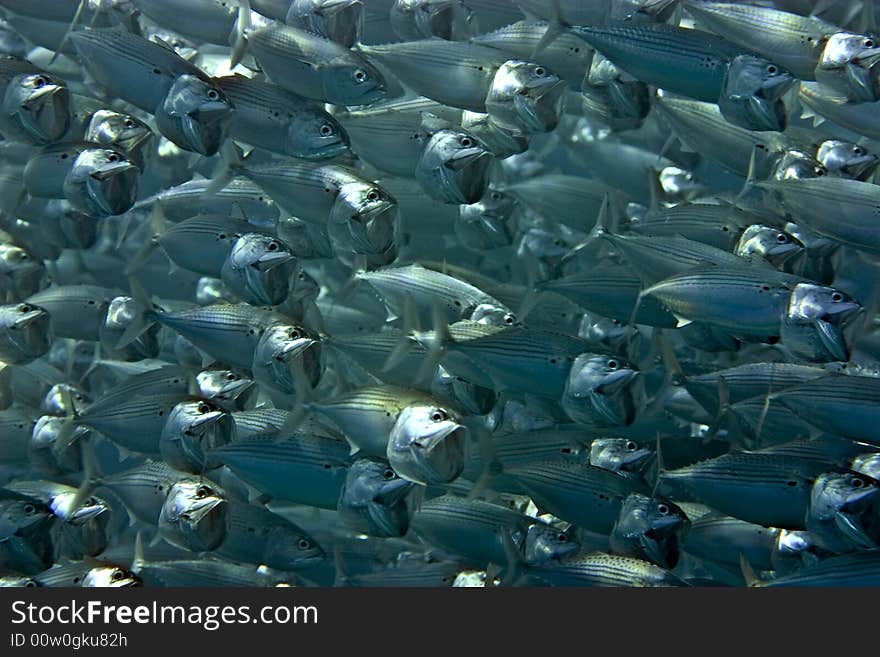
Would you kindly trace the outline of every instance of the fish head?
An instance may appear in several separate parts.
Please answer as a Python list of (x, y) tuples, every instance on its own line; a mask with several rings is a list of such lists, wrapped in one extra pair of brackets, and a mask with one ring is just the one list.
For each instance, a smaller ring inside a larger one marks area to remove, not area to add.
[(513, 196), (500, 190), (490, 189), (480, 200), (472, 204), (464, 204), (460, 206), (458, 220), (455, 227), (457, 235), (464, 245), (476, 250), (487, 250), (509, 246), (513, 243), (515, 235), (515, 215), (519, 208), (519, 201)]
[(741, 54), (734, 58), (728, 67), (726, 88), (733, 90), (737, 93), (743, 93), (756, 96), (769, 101), (779, 100), (788, 92), (797, 81), (794, 75), (777, 64), (762, 57), (750, 54)]
[(356, 106), (373, 104), (384, 98), (387, 93), (387, 86), (383, 75), (376, 67), (363, 60), (355, 64), (344, 63), (334, 67), (332, 75), (327, 75), (324, 81), (326, 97), (339, 97), (347, 99), (346, 105)]
[(520, 134), (534, 134), (552, 131), (559, 122), (562, 111), (563, 100), (568, 86), (566, 82), (542, 64), (518, 60), (510, 60), (501, 65), (496, 72), (486, 97), (486, 107), (490, 119), (502, 128)]
[(620, 357), (586, 353), (578, 356), (572, 364), (567, 381), (562, 403), (569, 416), (588, 417), (612, 426), (627, 426), (634, 421), (642, 405), (643, 399), (642, 381), (638, 369)]
[(40, 409), (45, 412), (53, 415), (62, 416), (72, 415), (76, 407), (80, 409), (87, 405), (91, 401), (83, 390), (71, 384), (63, 383), (52, 385), (44, 396), (40, 404)]
[(75, 525), (82, 525), (104, 514), (109, 515), (110, 507), (104, 500), (93, 496), (78, 501), (79, 493), (75, 490), (65, 490), (51, 498), (49, 506), (55, 516), (67, 523)]
[(119, 588), (138, 587), (143, 585), (142, 580), (135, 574), (121, 567), (117, 566), (108, 565), (106, 566), (97, 566), (90, 569), (85, 575), (82, 580), (81, 586), (86, 587), (109, 588)]
[(880, 542), (880, 482), (858, 473), (848, 471), (825, 473), (816, 478), (811, 491), (809, 517), (819, 520), (832, 521), (834, 525), (847, 540), (862, 549), (876, 548)]
[(442, 366), (438, 366), (431, 383), (431, 392), (436, 398), (450, 401), (457, 407), (462, 409), (469, 414), (484, 415), (492, 411), (499, 396), (494, 389), (478, 385), (450, 373)]
[(851, 64), (863, 67), (869, 67), (880, 61), (880, 38), (873, 34), (860, 34), (845, 32), (838, 32), (828, 37), (819, 64), (819, 68), (837, 68)]
[(181, 148), (207, 156), (215, 155), (227, 137), (234, 111), (234, 105), (219, 87), (212, 82), (190, 74), (184, 74), (177, 78), (154, 114), (159, 131), (169, 140)]
[(260, 233), (246, 233), (239, 236), (234, 242), (228, 259), (231, 265), (237, 269), (249, 269), (261, 272), (266, 272), (296, 260), (287, 245), (273, 236)]
[(559, 561), (577, 552), (580, 547), (575, 528), (571, 526), (564, 528), (541, 522), (536, 522), (528, 527), (523, 546), (523, 558), (528, 565), (538, 565), (553, 561)]
[(474, 307), (470, 314), (466, 319), (487, 325), (504, 327), (508, 327), (517, 325), (518, 321), (515, 315), (507, 308), (493, 303), (481, 303)]
[(378, 185), (365, 181), (342, 184), (332, 208), (328, 222), (332, 240), (342, 242), (341, 246), (360, 254), (369, 255), (380, 255), (385, 254), (392, 260), (396, 255), (397, 241), (400, 218), (400, 212), (396, 199)]
[(310, 108), (298, 116), (297, 120), (290, 122), (287, 134), (287, 145), (286, 152), (295, 153), (307, 159), (327, 159), (346, 153), (350, 147), (350, 140), (348, 134), (340, 123), (326, 112), (318, 108)]
[(869, 152), (861, 145), (846, 141), (834, 139), (829, 139), (822, 142), (818, 148), (816, 158), (829, 172), (837, 172), (857, 180), (866, 180), (874, 171), (880, 161), (877, 155)]
[(466, 33), (474, 19), (474, 13), (460, 0), (395, 0), (390, 11), (390, 20), (392, 28), (402, 40), (426, 39), (436, 37), (448, 40), (456, 40)]
[(414, 404), (403, 408), (392, 429), (387, 446), (387, 459), (396, 473), (405, 479), (426, 485), (448, 483), (460, 475), (464, 467), (464, 446), (468, 433), (467, 428), (459, 422), (455, 415), (442, 407), (430, 404)]
[(321, 341), (304, 327), (297, 324), (277, 324), (267, 328), (261, 336), (254, 353), (254, 364), (257, 371), (264, 372), (272, 379), (271, 383), (292, 393), (301, 387), (316, 387), (323, 373), (323, 363)]
[(179, 470), (191, 472), (201, 472), (209, 468), (209, 453), (214, 449), (232, 442), (236, 437), (235, 423), (231, 414), (215, 403), (202, 399), (190, 399), (179, 403), (172, 408), (159, 439), (160, 452), (169, 465)]
[(777, 266), (789, 259), (803, 252), (806, 247), (798, 238), (780, 229), (760, 224), (752, 224), (743, 231), (735, 251), (739, 255), (747, 256), (754, 254), (765, 258)]
[(248, 410), (255, 404), (259, 389), (255, 382), (251, 377), (227, 368), (219, 367), (201, 371), (196, 376), (196, 384), (198, 388), (198, 394), (211, 401), (230, 410)]
[(860, 455), (854, 458), (850, 466), (853, 471), (865, 475), (874, 479), (880, 479), (880, 452), (871, 453)]
[(193, 478), (176, 482), (169, 490), (158, 519), (158, 525), (163, 536), (172, 544), (191, 551), (209, 551), (217, 548), (226, 536), (226, 526), (227, 504), (224, 491), (215, 485), (201, 479)]
[(609, 437), (594, 439), (590, 446), (590, 455), (589, 460), (591, 465), (615, 472), (639, 472), (647, 466), (654, 456), (654, 450), (640, 446), (637, 442), (626, 438)]
[(416, 484), (399, 476), (389, 464), (360, 458), (349, 467), (345, 484), (340, 494), (339, 509), (356, 511), (367, 518), (367, 523), (370, 529), (369, 534), (386, 537), (400, 536), (405, 535), (409, 527), (410, 515), (406, 500)]
[[(123, 295), (112, 298), (108, 306), (105, 319), (99, 330), (101, 343), (112, 352), (116, 351), (116, 347), (128, 328), (141, 317), (135, 301), (132, 297)], [(118, 351), (121, 357), (134, 359), (153, 358), (159, 354), (160, 348), (158, 337), (160, 325), (151, 323), (146, 329), (124, 347)]]
[(25, 538), (40, 538), (47, 533), (55, 518), (50, 508), (45, 504), (35, 499), (22, 495), (17, 495), (12, 499), (5, 499), (0, 507), (0, 523), (3, 527), (4, 533), (4, 538), (14, 536)]
[(303, 25), (315, 32), (335, 42), (348, 47), (354, 46), (359, 40), (363, 28), (364, 16), (362, 0), (293, 0), (290, 5), (285, 22), (291, 25)]
[(92, 115), (86, 128), (84, 140), (104, 146), (117, 148), (124, 151), (142, 170), (145, 164), (145, 156), (151, 151), (154, 144), (154, 134), (148, 125), (134, 116), (102, 108)]
[(837, 325), (844, 323), (862, 310), (861, 304), (851, 296), (842, 291), (832, 287), (810, 283), (798, 283), (792, 290), (787, 313), (788, 318), (804, 321), (820, 321)]
[(301, 301), (307, 299), (314, 300), (319, 296), (321, 289), (320, 285), (304, 268), (299, 268), (295, 275), (291, 279), (288, 295), (288, 299), (292, 301)]
[(6, 575), (1, 577), (0, 578), (0, 588), (36, 588), (40, 586), (39, 582), (32, 578), (24, 576), (12, 575)]
[(690, 527), (690, 522), (685, 514), (678, 506), (667, 500), (648, 496), (640, 493), (632, 493), (624, 501), (612, 534), (613, 543), (627, 544), (628, 549), (636, 549), (636, 557), (640, 554), (645, 556), (651, 561), (666, 568), (674, 568), (678, 561), (681, 539)]
[(26, 362), (43, 355), (48, 352), (53, 340), (53, 335), (51, 317), (46, 310), (35, 305), (23, 302), (23, 303), (0, 306), (0, 342), (6, 342), (4, 358), (5, 362), (16, 363)]
[(486, 146), (470, 133), (458, 130), (440, 130), (433, 135), (426, 146), (417, 165), (416, 174), (424, 190), (435, 198), (449, 203), (464, 204), (474, 203), (484, 196), (489, 184), (489, 171), (494, 158)]
[(828, 170), (812, 156), (800, 150), (787, 150), (777, 159), (772, 169), (771, 179), (777, 181), (807, 179), (821, 177), (828, 175)]
[(37, 143), (50, 143), (58, 141), (66, 132), (70, 123), (70, 93), (64, 82), (46, 73), (39, 72), (16, 76), (8, 83), (3, 98), (3, 111), (12, 117), (27, 137)]
[(702, 195), (707, 189), (705, 185), (697, 179), (693, 172), (676, 166), (667, 166), (660, 170), (657, 176), (660, 188), (665, 198), (671, 202), (686, 201)]
[(94, 147), (83, 150), (76, 158), (72, 167), (64, 180), (64, 195), (74, 207), (97, 216), (108, 216), (122, 214), (132, 207), (137, 198), (140, 170), (126, 155), (114, 149)]
[(872, 102), (877, 100), (880, 93), (880, 82), (876, 68), (880, 58), (880, 37), (873, 34), (858, 34), (846, 32), (840, 32), (829, 36), (816, 69), (816, 78), (818, 82), (841, 92), (852, 102)]
[(14, 244), (4, 243), (0, 245), (0, 269), (8, 276), (24, 277), (29, 274), (42, 271), (40, 263), (23, 248)]

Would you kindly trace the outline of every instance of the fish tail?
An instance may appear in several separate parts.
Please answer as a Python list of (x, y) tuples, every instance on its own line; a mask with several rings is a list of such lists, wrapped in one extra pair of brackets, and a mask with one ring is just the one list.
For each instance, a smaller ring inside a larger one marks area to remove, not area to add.
[[(49, 61), (50, 65), (54, 63), (68, 41), (70, 36), (80, 21), (83, 12), (87, 4), (88, 0), (80, 0), (77, 9), (60, 42), (57, 48), (52, 55)], [(97, 17), (97, 11), (93, 19)]]
[(116, 345), (116, 349), (122, 349), (133, 341), (152, 326), (158, 316), (155, 305), (151, 301), (147, 292), (135, 277), (131, 276), (129, 280), (129, 286), (136, 309), (136, 316), (123, 333)]
[(250, 156), (245, 156), (241, 148), (234, 143), (231, 139), (227, 139), (220, 149), (220, 161), (215, 169), (211, 181), (205, 189), (205, 195), (212, 196), (229, 184), (233, 178), (241, 172), (245, 163)]
[(127, 276), (131, 276), (141, 270), (152, 255), (155, 250), (159, 245), (159, 239), (167, 232), (166, 221), (167, 221), (160, 202), (156, 202), (153, 206), (150, 217), (150, 221), (153, 234), (151, 238), (147, 240), (141, 249), (133, 257), (124, 270), (124, 272)]
[(246, 53), (248, 44), (247, 39), (247, 35), (252, 26), (251, 19), (251, 8), (249, 0), (238, 0), (238, 11), (232, 48), (230, 58), (230, 69), (235, 68), (243, 59)]

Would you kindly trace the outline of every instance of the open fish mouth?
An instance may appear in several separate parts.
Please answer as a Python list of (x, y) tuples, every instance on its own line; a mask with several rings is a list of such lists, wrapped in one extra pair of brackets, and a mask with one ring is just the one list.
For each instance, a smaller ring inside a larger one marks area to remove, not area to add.
[(408, 450), (412, 457), (414, 466), (396, 467), (392, 458), (392, 465), (400, 476), (411, 481), (427, 485), (447, 483), (457, 478), (464, 469), (464, 445), (468, 432), (466, 428), (460, 425), (452, 425), (412, 443)]
[(58, 140), (66, 132), (69, 125), (69, 112), (70, 94), (67, 88), (59, 85), (47, 84), (31, 93), (27, 101), (22, 104), (22, 109), (27, 113), (29, 122), (42, 140), (46, 142), (52, 142)]

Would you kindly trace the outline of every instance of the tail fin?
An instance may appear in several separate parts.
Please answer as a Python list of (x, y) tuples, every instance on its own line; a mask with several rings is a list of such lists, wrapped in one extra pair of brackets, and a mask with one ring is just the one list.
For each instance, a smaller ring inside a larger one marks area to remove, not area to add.
[(249, 0), (238, 0), (239, 5), (237, 18), (235, 26), (235, 33), (230, 58), (230, 69), (235, 68), (242, 60), (247, 50), (247, 35), (252, 26), (251, 19), (251, 8)]
[(153, 206), (150, 217), (150, 222), (152, 230), (152, 236), (131, 260), (126, 267), (124, 272), (127, 276), (131, 276), (139, 271), (146, 263), (159, 245), (159, 239), (166, 233), (166, 218), (160, 202), (158, 200)]
[(57, 48), (50, 59), (49, 64), (53, 64), (61, 53), (62, 48), (65, 46), (71, 34), (79, 23), (83, 12), (88, 3), (88, 0), (80, 0), (78, 7)]
[(209, 184), (204, 191), (206, 195), (212, 196), (229, 184), (234, 177), (242, 168), (251, 155), (245, 156), (243, 150), (230, 139), (227, 139), (220, 149), (220, 162), (216, 168)]
[(154, 305), (150, 299), (148, 293), (134, 277), (129, 277), (129, 286), (133, 300), (134, 300), (137, 314), (135, 318), (123, 333), (116, 345), (116, 349), (122, 349), (133, 341), (138, 337), (152, 325), (157, 315)]

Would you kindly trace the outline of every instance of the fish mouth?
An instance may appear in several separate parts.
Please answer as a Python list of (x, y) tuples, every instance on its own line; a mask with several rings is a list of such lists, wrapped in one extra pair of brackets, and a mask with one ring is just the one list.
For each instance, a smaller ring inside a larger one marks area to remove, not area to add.
[(132, 162), (126, 162), (111, 163), (94, 172), (90, 173), (86, 180), (86, 184), (90, 200), (95, 203), (100, 211), (106, 215), (118, 215), (130, 209), (136, 199), (139, 174), (140, 170)]
[(227, 507), (225, 499), (215, 498), (203, 502), (180, 515), (178, 525), (186, 541), (187, 548), (194, 551), (209, 551), (218, 547), (226, 535), (226, 515)]
[(618, 426), (628, 426), (634, 422), (639, 411), (638, 396), (636, 390), (630, 390), (630, 386), (635, 382), (640, 380), (640, 371), (624, 368), (605, 377), (601, 383), (595, 388), (590, 396), (593, 406), (606, 421)]
[(450, 423), (431, 434), (414, 441), (407, 447), (405, 456), (410, 456), (411, 462), (401, 460), (401, 456), (393, 452), (389, 454), (392, 467), (402, 477), (410, 481), (426, 485), (449, 483), (458, 477), (464, 469), (464, 445), (468, 432), (467, 428), (456, 423)]
[(184, 146), (204, 156), (212, 156), (216, 154), (227, 136), (228, 128), (232, 120), (234, 110), (229, 105), (219, 102), (211, 102), (202, 105), (194, 111), (187, 113), (181, 122), (182, 131), (186, 142)]
[(312, 338), (300, 338), (302, 339), (293, 340), (286, 343), (278, 353), (286, 359), (291, 359), (299, 356), (305, 352), (305, 351), (318, 343), (318, 341)]
[(26, 311), (17, 317), (13, 324), (14, 329), (23, 329), (28, 328), (41, 320), (46, 321), (48, 318), (48, 313), (41, 308), (36, 308)]
[(558, 123), (561, 105), (567, 85), (564, 81), (543, 81), (533, 86), (530, 86), (526, 95), (518, 95), (514, 97), (513, 102), (517, 115), (523, 122), (526, 128), (531, 132), (547, 132), (553, 130)]
[(32, 92), (21, 107), (29, 113), (30, 120), (42, 139), (46, 141), (56, 141), (67, 131), (69, 124), (69, 107), (70, 97), (69, 90), (65, 87), (53, 84), (48, 84), (43, 87)]
[[(866, 512), (870, 513), (872, 511), (865, 509), (851, 514), (843, 509), (834, 514), (834, 523), (836, 527), (846, 538), (861, 549), (874, 549), (878, 547), (878, 537), (870, 535), (864, 526), (861, 521)], [(848, 503), (844, 508), (850, 504)]]
[(200, 414), (194, 418), (191, 424), (191, 429), (201, 429), (209, 427), (215, 424), (227, 415), (225, 412), (217, 410), (218, 411), (209, 411), (208, 413)]
[(384, 506), (393, 506), (404, 500), (409, 493), (415, 486), (413, 482), (403, 479), (399, 479), (394, 481), (383, 484), (380, 490), (373, 498), (375, 502)]
[(262, 272), (266, 272), (295, 259), (292, 253), (281, 251), (267, 252), (259, 257), (259, 259), (250, 266)]
[(474, 165), (482, 162), (484, 159), (491, 158), (491, 153), (480, 147), (471, 147), (458, 150), (446, 163), (448, 167), (457, 172)]

